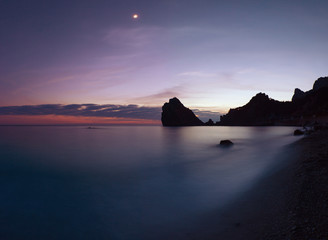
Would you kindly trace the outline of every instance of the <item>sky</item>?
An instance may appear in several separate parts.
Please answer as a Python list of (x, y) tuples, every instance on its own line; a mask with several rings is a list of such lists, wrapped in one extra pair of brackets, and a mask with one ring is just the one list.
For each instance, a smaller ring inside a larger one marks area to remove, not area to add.
[[(91, 122), (106, 123), (126, 122), (159, 124), (161, 106), (172, 97), (178, 97), (185, 106), (194, 110), (203, 119), (210, 117), (217, 121), (220, 114), (226, 113), (229, 109), (244, 105), (258, 92), (264, 92), (276, 100), (290, 101), (295, 87), (308, 91), (318, 77), (327, 76), (328, 34), (328, 2), (321, 0), (278, 0), (274, 1), (244, 0), (167, 0), (163, 1), (111, 0), (59, 0), (55, 1), (41, 0), (0, 0), (0, 124), (37, 123)], [(73, 106), (75, 110), (69, 113), (65, 110)], [(135, 20), (133, 14), (139, 14)], [(97, 109), (88, 109), (93, 105)]]

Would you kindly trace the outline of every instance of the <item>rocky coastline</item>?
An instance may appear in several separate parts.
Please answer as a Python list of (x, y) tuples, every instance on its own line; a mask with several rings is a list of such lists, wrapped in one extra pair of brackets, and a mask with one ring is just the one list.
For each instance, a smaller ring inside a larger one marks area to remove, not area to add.
[(259, 93), (255, 96), (245, 105), (237, 108), (230, 109), (228, 113), (220, 116), (220, 121), (215, 123), (210, 118), (205, 124), (189, 109), (183, 106), (179, 99), (175, 97), (169, 100), (169, 102), (164, 104), (162, 108), (162, 125), (165, 126), (306, 126), (310, 124), (327, 122), (328, 118), (328, 77), (321, 77), (315, 81), (311, 90), (304, 92), (296, 87), (291, 101), (283, 102), (272, 99), (264, 93)]
[(214, 212), (210, 215), (203, 218), (200, 224), (193, 229), (186, 239), (200, 239), (215, 240), (219, 239), (240, 240), (248, 239), (259, 240), (319, 240), (328, 239), (328, 128), (317, 130), (295, 142), (287, 147), (281, 157), (285, 158), (284, 164), (275, 168), (265, 176), (252, 188), (241, 196), (223, 211)]

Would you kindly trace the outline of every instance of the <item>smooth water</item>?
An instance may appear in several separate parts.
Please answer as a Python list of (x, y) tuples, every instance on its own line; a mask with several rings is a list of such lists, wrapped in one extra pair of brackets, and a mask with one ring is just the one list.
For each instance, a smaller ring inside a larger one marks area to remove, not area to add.
[[(177, 128), (124, 126), (120, 127), (100, 127), (93, 129), (79, 126), (71, 127), (0, 127), (0, 239), (165, 239), (170, 233), (185, 231), (198, 223), (204, 214), (222, 209), (245, 192), (273, 167), (281, 163), (285, 159), (277, 156), (284, 146), (298, 139), (292, 135), (293, 128), (287, 127), (185, 127)], [(230, 148), (222, 148), (217, 145), (223, 139), (231, 139), (235, 144)]]

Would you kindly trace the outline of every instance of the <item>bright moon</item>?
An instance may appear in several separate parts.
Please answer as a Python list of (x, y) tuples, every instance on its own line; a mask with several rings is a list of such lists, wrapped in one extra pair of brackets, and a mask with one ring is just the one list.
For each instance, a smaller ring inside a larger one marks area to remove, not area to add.
[(138, 19), (139, 17), (139, 15), (137, 14), (133, 14), (132, 18), (133, 16), (133, 19)]

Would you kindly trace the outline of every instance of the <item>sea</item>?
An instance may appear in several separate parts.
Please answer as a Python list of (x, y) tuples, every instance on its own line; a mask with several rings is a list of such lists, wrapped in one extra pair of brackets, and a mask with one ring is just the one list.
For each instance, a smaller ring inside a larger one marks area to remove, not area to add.
[[(205, 216), (219, 212), (229, 207), (232, 202), (241, 197), (274, 168), (287, 160), (281, 154), (287, 146), (300, 138), (293, 136), (294, 127), (172, 127), (150, 126), (99, 126), (95, 127), (77, 126), (0, 126), (0, 238), (5, 240), (26, 239), (98, 239), (114, 240), (173, 239), (187, 239), (192, 230), (203, 221)], [(231, 147), (220, 147), (219, 142), (227, 138), (234, 143)]]

